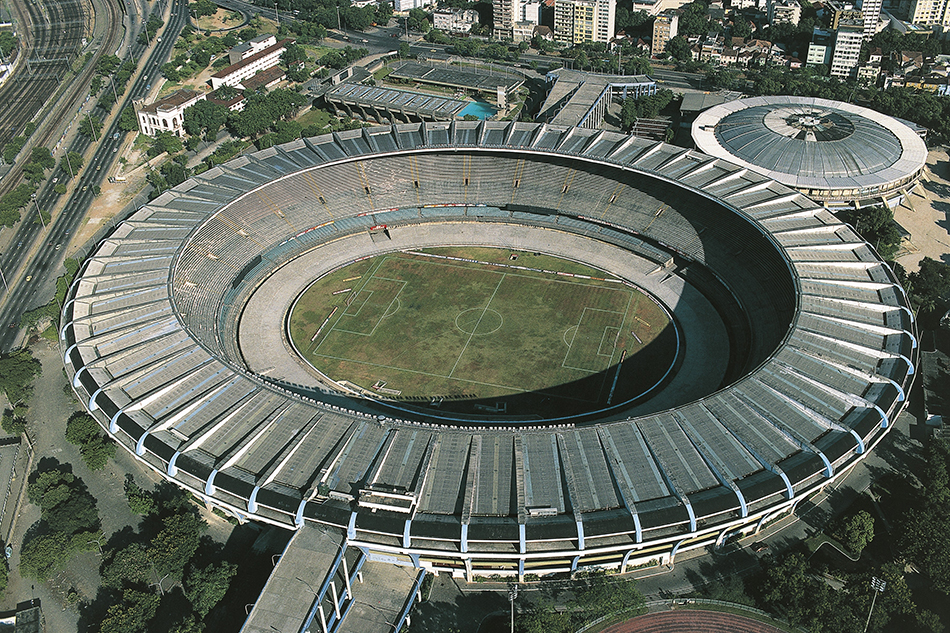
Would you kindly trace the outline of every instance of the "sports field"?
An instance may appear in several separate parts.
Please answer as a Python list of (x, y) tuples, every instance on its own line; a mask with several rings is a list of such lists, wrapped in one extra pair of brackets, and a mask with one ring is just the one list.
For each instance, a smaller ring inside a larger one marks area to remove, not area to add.
[(658, 382), (675, 362), (676, 334), (665, 311), (642, 292), (585, 265), (549, 256), (485, 248), (443, 248), (411, 253), (401, 252), (354, 262), (319, 279), (299, 297), (289, 318), (289, 333), (301, 357), (324, 375), (381, 397), (429, 403), (434, 398), (448, 409), (484, 414), (495, 411), (521, 415), (593, 410), (635, 398)]

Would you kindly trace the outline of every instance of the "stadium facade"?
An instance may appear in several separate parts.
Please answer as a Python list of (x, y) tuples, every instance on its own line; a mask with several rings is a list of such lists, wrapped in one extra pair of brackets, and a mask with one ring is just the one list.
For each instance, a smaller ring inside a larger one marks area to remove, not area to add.
[(924, 141), (905, 123), (876, 111), (847, 103), (811, 97), (771, 96), (736, 100), (703, 111), (692, 124), (692, 134), (698, 150), (753, 170), (801, 192), (831, 209), (863, 207), (885, 204), (895, 208), (917, 184), (926, 165), (927, 151)]
[[(853, 230), (806, 196), (743, 167), (697, 152), (616, 133), (542, 124), (462, 121), (368, 128), (297, 141), (234, 159), (164, 193), (120, 224), (83, 264), (64, 305), (60, 342), (73, 390), (114, 439), (152, 469), (206, 501), (237, 516), (293, 528), (310, 523), (339, 530), (371, 559), (472, 576), (495, 573), (519, 575), (670, 562), (678, 552), (714, 545), (757, 530), (850, 469), (885, 435), (904, 404), (917, 356), (914, 316), (892, 271)], [(445, 244), (480, 245), (543, 252), (589, 263), (635, 283), (667, 306), (683, 334), (685, 354), (674, 375), (648, 399), (573, 419), (441, 418), (438, 411), (346, 396), (305, 370), (285, 341), (287, 307), (312, 280), (359, 257)]]

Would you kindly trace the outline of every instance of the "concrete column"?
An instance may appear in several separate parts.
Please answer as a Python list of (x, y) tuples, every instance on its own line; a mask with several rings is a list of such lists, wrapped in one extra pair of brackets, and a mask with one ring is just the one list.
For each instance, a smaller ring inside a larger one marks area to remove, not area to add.
[(335, 615), (338, 621), (341, 616), (339, 606), (339, 601), (337, 592), (335, 584), (335, 581), (331, 580), (330, 585)]

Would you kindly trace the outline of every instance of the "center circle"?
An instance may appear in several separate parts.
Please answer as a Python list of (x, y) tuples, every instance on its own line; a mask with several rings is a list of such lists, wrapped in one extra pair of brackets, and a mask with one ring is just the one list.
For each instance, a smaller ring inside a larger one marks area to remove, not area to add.
[(503, 325), (504, 319), (500, 313), (493, 309), (475, 308), (470, 308), (460, 313), (456, 318), (456, 327), (463, 332), (475, 336), (485, 336), (497, 332)]

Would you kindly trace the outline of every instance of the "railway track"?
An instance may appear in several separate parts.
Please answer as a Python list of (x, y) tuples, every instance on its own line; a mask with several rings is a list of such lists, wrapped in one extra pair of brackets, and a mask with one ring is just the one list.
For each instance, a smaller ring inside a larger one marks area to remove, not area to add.
[[(95, 185), (100, 184), (116, 159), (115, 151), (124, 141), (125, 133), (118, 130), (117, 118), (104, 128), (96, 143), (95, 149), (85, 168), (77, 174), (74, 188), (62, 210), (47, 227), (34, 224), (36, 209), (28, 207), (11, 241), (13, 247), (6, 249), (0, 257), (0, 268), (11, 282), (21, 275), (33, 278), (31, 283), (16, 283), (0, 298), (0, 353), (14, 349), (18, 335), (17, 325), (24, 311), (49, 301), (55, 277), (61, 269), (62, 252), (53, 246), (67, 243), (71, 233), (79, 226), (94, 198)], [(133, 43), (129, 53), (141, 62), (141, 74), (130, 82), (127, 93), (121, 96), (117, 112), (137, 98), (143, 98), (148, 91), (149, 75), (156, 75), (161, 65), (169, 58), (175, 41), (188, 19), (187, 0), (169, 0), (172, 4), (172, 17), (161, 34), (163, 41), (156, 43), (151, 51), (139, 43)], [(48, 209), (58, 202), (51, 180), (47, 180), (37, 193), (37, 207)], [(65, 150), (85, 153), (94, 141), (78, 134)], [(91, 113), (102, 120), (108, 113), (95, 106)], [(162, 5), (152, 7), (154, 15), (161, 15)], [(40, 248), (31, 249), (36, 240), (40, 240)]]
[[(25, 6), (30, 18), (33, 44), (22, 52), (27, 56), (14, 77), (0, 88), (0, 146), (21, 132), (27, 123), (46, 107), (48, 115), (40, 118), (41, 122), (31, 141), (32, 147), (49, 146), (55, 136), (59, 122), (71, 113), (87, 90), (100, 56), (117, 44), (122, 22), (120, 8), (114, 0), (106, 1), (108, 30), (98, 51), (77, 77), (66, 88), (60, 85), (64, 75), (69, 72), (73, 55), (79, 51), (85, 28), (85, 13), (82, 0), (69, 0), (43, 5), (27, 0)], [(0, 183), (0, 197), (19, 183), (24, 161), (21, 157)], [(67, 105), (58, 112), (51, 111), (61, 99)], [(46, 59), (44, 63), (26, 63), (33, 59)], [(3, 107), (14, 103), (17, 107)]]

